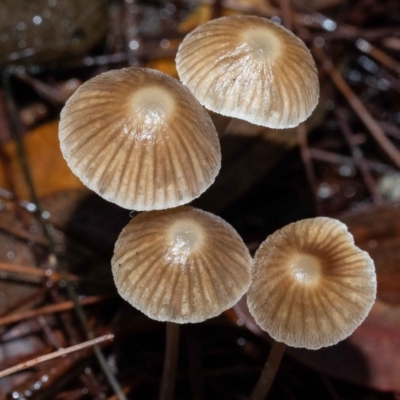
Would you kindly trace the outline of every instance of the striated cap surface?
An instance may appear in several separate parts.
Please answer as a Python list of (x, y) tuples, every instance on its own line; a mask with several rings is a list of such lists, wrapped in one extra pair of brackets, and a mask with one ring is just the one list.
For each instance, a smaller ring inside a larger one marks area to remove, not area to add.
[(317, 349), (335, 344), (352, 334), (368, 314), (374, 302), (376, 294), (376, 275), (373, 261), (368, 254), (354, 245), (353, 237), (347, 230), (347, 226), (335, 219), (320, 217), (300, 221), (290, 224), (271, 235), (262, 244), (255, 255), (252, 268), (252, 281), (248, 294), (249, 310), (261, 328), (268, 332), (274, 339), (294, 347), (304, 347), (310, 349)]
[(263, 18), (252, 16), (234, 16), (216, 19), (200, 26), (186, 36), (179, 48), (176, 59), (177, 69), (181, 80), (205, 107), (220, 114), (245, 120), (252, 123), (272, 128), (293, 128), (308, 118), (318, 103), (319, 93), (319, 85), (316, 66), (310, 52), (303, 42), (290, 31)]
[(251, 257), (247, 248), (238, 234), (231, 226), (219, 217), (195, 208), (186, 206), (168, 210), (143, 213), (132, 219), (122, 232), (116, 244), (112, 264), (112, 271), (119, 294), (132, 305), (151, 318), (161, 321), (167, 321), (179, 323), (200, 322), (218, 315), (235, 304), (248, 289), (250, 282), (250, 273)]
[(59, 132), (62, 153), (72, 171), (79, 177), (84, 184), (107, 200), (127, 209), (140, 210), (164, 209), (188, 203), (207, 189), (213, 182), (220, 168), (220, 147), (217, 133), (208, 114), (186, 88), (175, 79), (156, 70), (137, 68), (128, 68), (104, 73), (84, 83), (67, 102), (61, 113)]

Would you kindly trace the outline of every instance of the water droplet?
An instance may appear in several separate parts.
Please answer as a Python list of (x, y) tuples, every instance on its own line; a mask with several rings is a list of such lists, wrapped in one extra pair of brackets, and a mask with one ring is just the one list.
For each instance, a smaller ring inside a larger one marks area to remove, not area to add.
[(365, 69), (369, 72), (374, 73), (375, 73), (378, 71), (379, 67), (375, 62), (366, 56), (363, 55), (358, 58), (358, 63)]
[(344, 193), (346, 198), (350, 198), (354, 197), (354, 196), (356, 193), (356, 189), (352, 186), (350, 187), (349, 187), (345, 189), (345, 193)]
[(172, 14), (176, 11), (176, 6), (174, 4), (170, 3), (167, 5), (166, 5), (165, 9), (168, 10), (169, 13)]
[(20, 31), (22, 31), (26, 29), (26, 24), (24, 22), (20, 22), (16, 24), (16, 29)]
[(272, 22), (279, 25), (281, 24), (281, 19), (277, 16), (273, 16), (271, 19)]
[(32, 20), (35, 25), (40, 25), (42, 22), (42, 18), (40, 16), (36, 15), (37, 16), (34, 16)]
[(132, 40), (129, 44), (130, 49), (133, 50), (137, 50), (139, 47), (139, 42), (135, 40)]
[(371, 45), (366, 41), (362, 39), (357, 39), (355, 45), (356, 43), (356, 47), (362, 51), (367, 53), (370, 52), (371, 48)]
[(323, 28), (328, 31), (335, 31), (337, 27), (337, 25), (333, 20), (329, 19), (325, 19), (322, 25)]
[(33, 203), (28, 202), (26, 205), (26, 209), (31, 212), (35, 212), (37, 209), (36, 205)]
[(326, 183), (321, 183), (319, 186), (317, 193), (318, 197), (325, 199), (330, 198), (334, 193), (332, 186)]
[(339, 167), (339, 173), (341, 176), (350, 177), (354, 176), (355, 174), (355, 170), (353, 166), (344, 164)]
[(316, 37), (314, 40), (314, 45), (317, 47), (323, 47), (325, 43), (325, 40), (321, 37)]
[(165, 49), (169, 48), (170, 45), (170, 41), (166, 39), (162, 39), (164, 40), (161, 40), (160, 45), (163, 49)]

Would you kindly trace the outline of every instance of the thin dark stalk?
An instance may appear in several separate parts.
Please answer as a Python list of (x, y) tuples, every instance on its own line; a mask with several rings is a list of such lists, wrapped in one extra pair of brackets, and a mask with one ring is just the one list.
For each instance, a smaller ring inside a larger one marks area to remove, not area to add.
[(178, 362), (179, 346), (179, 325), (171, 322), (166, 322), (166, 351), (165, 355), (163, 371), (159, 396), (159, 400), (174, 400), (174, 395), (176, 380)]
[(280, 365), (286, 346), (284, 343), (278, 342), (274, 340), (272, 346), (270, 353), (263, 369), (260, 377), (251, 395), (251, 400), (264, 400), (268, 394), (271, 387), (274, 381), (275, 377)]
[(321, 204), (318, 199), (317, 186), (317, 180), (313, 169), (311, 157), (307, 139), (307, 132), (304, 122), (297, 127), (297, 133), (300, 150), (302, 160), (305, 168), (306, 176), (313, 194), (314, 203), (315, 209), (317, 215), (323, 215), (323, 212)]
[(217, 131), (218, 135), (220, 139), (224, 136), (230, 123), (232, 120), (232, 118), (215, 113), (211, 114), (211, 118)]
[[(10, 116), (12, 134), (16, 142), (19, 160), (22, 168), (23, 174), (29, 189), (31, 200), (36, 206), (35, 214), (42, 228), (44, 234), (49, 244), (49, 251), (54, 256), (55, 262), (59, 269), (64, 270), (57, 260), (57, 254), (55, 250), (55, 244), (50, 232), (49, 227), (42, 216), (42, 211), (38, 199), (30, 170), (26, 153), (24, 147), (22, 137), (23, 129), (13, 97), (10, 81), (10, 73), (6, 70), (2, 75), (2, 82), (4, 90), (4, 95), (6, 106)], [(99, 346), (96, 343), (93, 347), (96, 357), (109, 383), (119, 400), (126, 400), (126, 397), (108, 365), (104, 356)], [(67, 292), (74, 305), (74, 309), (89, 340), (94, 338), (94, 333), (89, 327), (85, 312), (80, 304), (78, 296), (70, 282), (67, 279)]]
[[(10, 81), (10, 74), (7, 72), (3, 72), (2, 77), (2, 82), (4, 90), (4, 98), (10, 121), (11, 132), (17, 147), (17, 152), (25, 180), (26, 180), (30, 196), (33, 203), (37, 206), (36, 213), (41, 225), (46, 225), (43, 220), (42, 215), (38, 213), (39, 209), (38, 205), (39, 203), (28, 163), (26, 152), (23, 143), (22, 136), (24, 129), (19, 118), (18, 112), (13, 99)], [(49, 236), (48, 230), (44, 228), (44, 234)]]

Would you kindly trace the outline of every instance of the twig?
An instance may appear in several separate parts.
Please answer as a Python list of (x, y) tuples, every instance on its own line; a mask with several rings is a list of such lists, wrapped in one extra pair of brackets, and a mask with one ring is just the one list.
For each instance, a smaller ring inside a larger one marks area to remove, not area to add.
[(279, 3), (281, 12), (282, 20), (284, 27), (288, 29), (288, 30), (292, 30), (292, 22), (291, 11), (290, 0), (280, 0)]
[(309, 183), (311, 190), (313, 194), (315, 210), (317, 215), (323, 215), (323, 212), (321, 204), (318, 199), (317, 186), (317, 182), (314, 171), (312, 166), (312, 162), (310, 152), (308, 147), (307, 134), (305, 125), (303, 123), (298, 126), (296, 130), (300, 149), (301, 157), (305, 168), (307, 179)]
[(213, 6), (211, 19), (216, 19), (221, 17), (222, 15), (222, 8), (223, 10), (222, 0), (214, 0), (214, 2)]
[(15, 75), (22, 81), (26, 83), (36, 90), (37, 93), (44, 98), (49, 101), (49, 100), (56, 105), (64, 105), (67, 100), (69, 96), (57, 87), (45, 83), (31, 76), (24, 72), (20, 72)]
[(395, 35), (400, 33), (398, 27), (379, 28), (365, 29), (359, 29), (358, 27), (347, 25), (340, 25), (335, 31), (331, 32), (319, 32), (315, 33), (303, 38), (303, 40), (310, 40), (316, 37), (320, 37), (326, 41), (333, 40), (347, 40), (352, 42), (357, 39), (361, 36), (366, 39), (371, 40), (377, 40), (380, 38), (385, 38), (391, 35)]
[(44, 270), (32, 267), (16, 265), (12, 264), (4, 263), (0, 262), (0, 271), (5, 271), (17, 274), (22, 274), (37, 277), (42, 277), (52, 281), (57, 282), (63, 279), (66, 279), (70, 281), (78, 281), (81, 279), (75, 275), (69, 274), (58, 273), (48, 269), (49, 270)]
[(32, 367), (40, 363), (71, 353), (102, 342), (108, 340), (112, 340), (115, 336), (112, 334), (108, 334), (98, 338), (84, 342), (80, 344), (76, 345), (63, 349), (54, 352), (22, 363), (15, 366), (7, 369), (0, 372), (0, 378), (4, 377), (8, 375), (19, 371), (25, 369)]
[(398, 74), (400, 74), (400, 63), (388, 55), (383, 51), (374, 46), (367, 41), (363, 39), (358, 39), (355, 44), (358, 49), (364, 53), (369, 55), (387, 68), (392, 70)]
[(374, 178), (372, 176), (366, 163), (362, 152), (360, 148), (355, 144), (353, 136), (344, 111), (338, 108), (335, 113), (336, 113), (337, 121), (340, 128), (347, 143), (350, 148), (354, 162), (357, 166), (360, 172), (365, 184), (372, 196), (376, 204), (382, 204), (383, 198), (381, 194), (377, 189)]
[(375, 120), (357, 96), (345, 81), (337, 69), (333, 65), (331, 61), (326, 57), (321, 48), (315, 48), (314, 53), (322, 63), (324, 69), (329, 75), (333, 83), (346, 99), (353, 110), (365, 125), (371, 134), (383, 150), (390, 158), (399, 169), (400, 167), (400, 153), (394, 145), (389, 140), (380, 126)]
[[(74, 303), (71, 301), (67, 301), (60, 303), (42, 307), (34, 310), (30, 310), (19, 313), (14, 314), (1, 318), (0, 319), (0, 326), (6, 325), (30, 318), (36, 317), (42, 315), (56, 313), (65, 311), (70, 310), (74, 308)], [(83, 306), (94, 304), (102, 301), (106, 298), (103, 296), (89, 296), (78, 301), (82, 307)]]
[(3, 317), (10, 314), (11, 313), (26, 305), (27, 303), (32, 302), (37, 299), (45, 295), (45, 294), (50, 288), (46, 286), (40, 289), (36, 292), (23, 298), (15, 304), (8, 308), (2, 313), (1, 312), (0, 317)]
[[(354, 161), (351, 157), (345, 156), (331, 152), (315, 148), (310, 148), (309, 150), (311, 158), (321, 161), (333, 164), (337, 164), (354, 165)], [(384, 164), (377, 162), (370, 161), (366, 161), (367, 166), (374, 172), (385, 174), (393, 169)]]

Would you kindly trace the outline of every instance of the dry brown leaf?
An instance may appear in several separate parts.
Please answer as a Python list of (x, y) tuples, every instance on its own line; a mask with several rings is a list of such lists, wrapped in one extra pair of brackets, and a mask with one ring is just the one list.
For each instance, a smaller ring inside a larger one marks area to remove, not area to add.
[[(33, 178), (36, 190), (39, 197), (45, 196), (60, 190), (82, 188), (83, 186), (79, 180), (70, 170), (61, 154), (58, 136), (58, 121), (53, 121), (37, 128), (24, 135), (24, 145), (26, 150), (29, 165)], [(15, 193), (21, 198), (26, 199), (30, 199), (29, 192), (22, 171), (18, 157), (17, 147), (15, 142), (8, 142), (3, 147), (3, 151), (8, 160), (6, 168), (0, 168), (0, 186), (6, 188)], [(2, 157), (3, 165), (4, 167), (4, 157)], [(7, 176), (5, 170), (9, 171)]]

